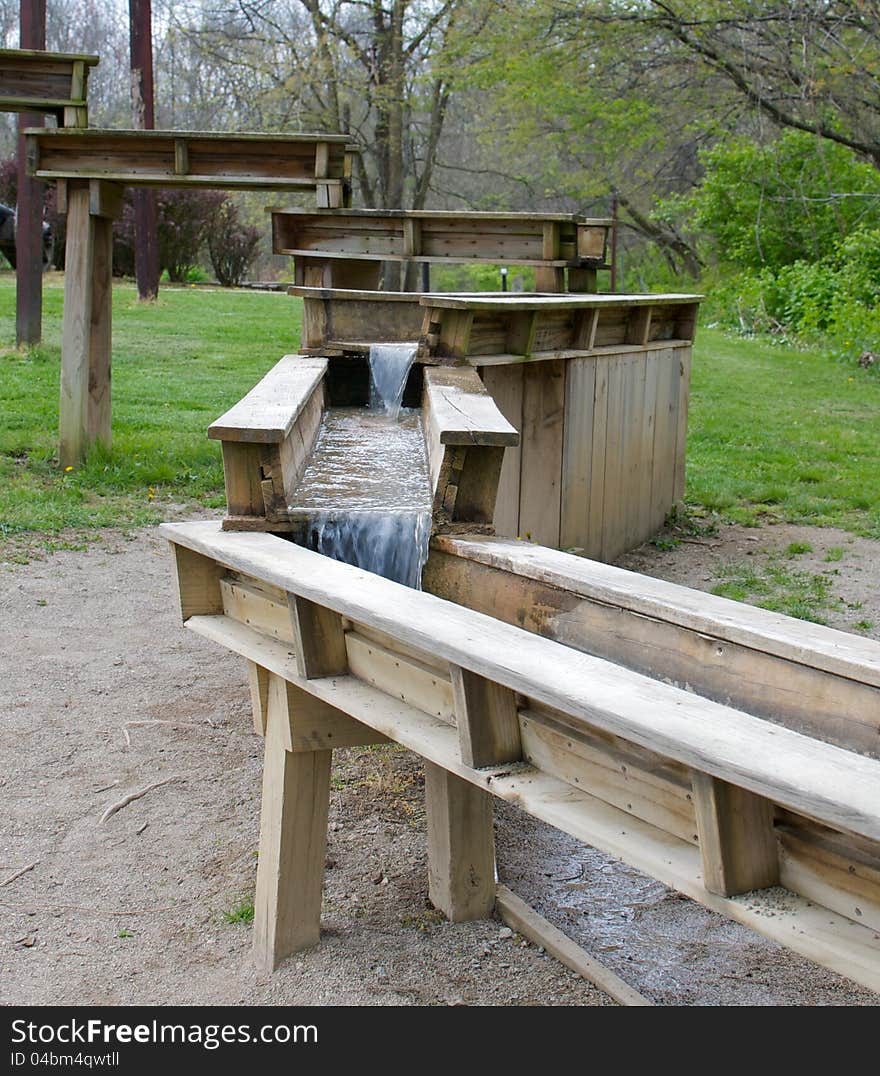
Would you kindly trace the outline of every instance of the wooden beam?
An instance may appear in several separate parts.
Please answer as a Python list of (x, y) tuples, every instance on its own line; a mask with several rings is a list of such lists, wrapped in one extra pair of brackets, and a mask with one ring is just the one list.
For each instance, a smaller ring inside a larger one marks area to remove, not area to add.
[(110, 220), (90, 214), (91, 193), (89, 184), (69, 184), (68, 191), (65, 290), (62, 342), (59, 426), (59, 458), (62, 466), (74, 466), (79, 463), (89, 446), (97, 440), (109, 445), (111, 436), (110, 423), (111, 303), (112, 269), (112, 229)]
[(773, 807), (769, 801), (731, 784), (696, 771), (693, 775), (693, 790), (705, 885), (712, 892), (727, 896), (776, 885), (779, 881), (779, 865), (777, 843), (773, 828)]
[(429, 899), (452, 923), (490, 917), (495, 906), (495, 868), (492, 796), (445, 769), (426, 760), (425, 765), (429, 886)]
[(623, 1006), (653, 1006), (652, 1002), (639, 993), (613, 972), (570, 939), (505, 886), (498, 884), (496, 898), (497, 911), (506, 924), (536, 945), (542, 948), (581, 977), (595, 985)]
[(477, 768), (518, 761), (523, 757), (515, 693), (483, 677), (456, 666), (451, 666), (451, 673), (462, 760), (467, 765)]
[(330, 609), (290, 593), (288, 597), (299, 675), (306, 679), (337, 675), (347, 672), (348, 664), (342, 618)]
[(332, 752), (328, 750), (294, 753), (285, 748), (285, 715), (270, 696), (263, 773), (259, 852), (254, 909), (253, 955), (260, 970), (272, 973), (287, 956), (319, 942)]

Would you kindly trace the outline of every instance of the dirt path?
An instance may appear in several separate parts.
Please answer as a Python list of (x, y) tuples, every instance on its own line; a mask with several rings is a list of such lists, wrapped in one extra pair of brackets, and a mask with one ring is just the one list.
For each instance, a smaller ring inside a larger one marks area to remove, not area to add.
[[(183, 630), (176, 616), (167, 547), (153, 529), (125, 533), (105, 532), (87, 550), (63, 550), (25, 565), (0, 561), (0, 666), (5, 689), (0, 700), (0, 1004), (99, 1004), (604, 1005), (610, 999), (495, 922), (449, 925), (427, 905), (422, 775), (413, 757), (398, 748), (340, 752), (334, 770), (322, 945), (289, 961), (272, 977), (256, 973), (250, 958), (250, 927), (232, 914), (253, 896), (262, 746), (252, 731), (243, 663)], [(496, 818), (500, 878), (654, 1001), (667, 1005), (876, 1004), (879, 999), (537, 822), (501, 806)], [(713, 557), (748, 554), (755, 532), (730, 532), (717, 545), (683, 545), (666, 552), (648, 546), (632, 558), (644, 570), (704, 587), (711, 585)], [(859, 619), (879, 621), (876, 544), (824, 532), (810, 533), (814, 551), (825, 541), (847, 548), (835, 582), (848, 601), (862, 601)], [(154, 784), (152, 789), (100, 822), (108, 807)]]

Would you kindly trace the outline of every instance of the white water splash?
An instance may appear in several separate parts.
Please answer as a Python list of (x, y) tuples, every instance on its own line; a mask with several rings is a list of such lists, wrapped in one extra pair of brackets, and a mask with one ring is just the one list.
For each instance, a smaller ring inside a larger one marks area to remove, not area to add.
[(374, 410), (383, 411), (392, 421), (397, 421), (408, 376), (417, 351), (417, 345), (413, 343), (375, 343), (370, 346), (369, 362), (370, 366), (370, 407)]

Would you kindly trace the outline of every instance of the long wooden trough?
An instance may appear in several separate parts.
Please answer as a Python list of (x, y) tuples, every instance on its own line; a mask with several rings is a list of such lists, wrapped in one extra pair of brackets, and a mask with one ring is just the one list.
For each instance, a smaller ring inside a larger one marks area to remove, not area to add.
[[(440, 538), (425, 583), (458, 600), (421, 593), (309, 552), (273, 534), (230, 534), (212, 522), (163, 525), (175, 553), (182, 615), (188, 629), (248, 659), (256, 728), (267, 736), (254, 936), (257, 959), (270, 969), (293, 951), (318, 941), (331, 751), (385, 737), (415, 751), (426, 763), (430, 899), (453, 920), (487, 916), (496, 902), (491, 800), (494, 795), (648, 874), (713, 909), (874, 990), (880, 989), (880, 761), (861, 750), (870, 727), (877, 732), (880, 646), (827, 629), (818, 631), (774, 614), (749, 609), (738, 634), (735, 604), (662, 584), (639, 605), (631, 576), (557, 552), (496, 540)], [(755, 684), (776, 680), (782, 693), (789, 662), (812, 676), (838, 715), (827, 737), (806, 696), (788, 702), (790, 714), (769, 720), (754, 701)], [(703, 672), (704, 639), (715, 630), (714, 646), (747, 652), (747, 671), (718, 681), (720, 660)], [(671, 674), (691, 690), (665, 682), (664, 640), (673, 636), (693, 639)], [(852, 717), (846, 694), (858, 675), (867, 707)], [(614, 646), (604, 622), (613, 616), (622, 640), (618, 654), (598, 656)], [(492, 606), (492, 617), (461, 603)], [(473, 573), (494, 572), (489, 586)]]
[(18, 49), (0, 49), (0, 111), (43, 113), (54, 115), (59, 124), (68, 127), (86, 127), (88, 122), (87, 103), (87, 86), (90, 69), (99, 63), (99, 57), (91, 54), (74, 54)]
[(475, 263), (534, 268), (536, 290), (547, 292), (595, 292), (597, 270), (610, 268), (606, 259), (612, 220), (587, 218), (571, 214), (549, 214), (353, 209), (338, 211), (271, 208), (274, 254), (294, 256), (295, 284), (313, 287), (377, 289), (381, 263), (389, 261), (427, 265), (471, 264)]

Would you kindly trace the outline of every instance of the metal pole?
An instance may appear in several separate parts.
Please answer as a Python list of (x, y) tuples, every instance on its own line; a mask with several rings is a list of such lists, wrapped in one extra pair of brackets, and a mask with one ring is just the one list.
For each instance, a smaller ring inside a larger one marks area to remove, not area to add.
[[(17, 161), (17, 195), (15, 229), (16, 259), (16, 342), (19, 347), (39, 344), (41, 337), (43, 250), (42, 237), (44, 184), (27, 176), (23, 130), (28, 127), (42, 126), (45, 120), (41, 114), (21, 113), (18, 118)], [(24, 49), (45, 50), (46, 0), (20, 0), (20, 47)]]
[(500, 267), (501, 281), (501, 288), (502, 292), (507, 292), (508, 275), (508, 271), (507, 267)]
[[(129, 0), (130, 24), (131, 83), (133, 125), (136, 129), (151, 130), (155, 128), (153, 65), (151, 23), (151, 0)], [(138, 294), (141, 300), (156, 299), (159, 283), (159, 267), (157, 233), (157, 214), (155, 193), (151, 190), (136, 187), (133, 193), (135, 216), (135, 266)]]

